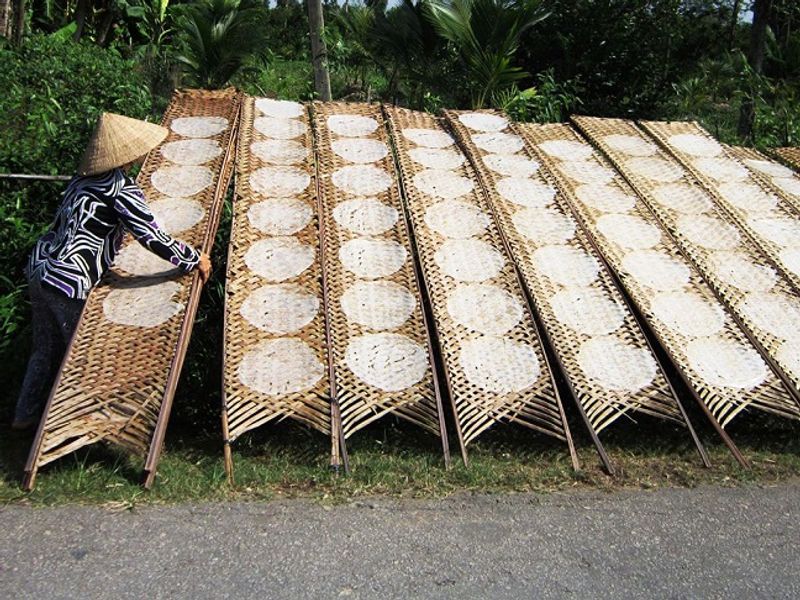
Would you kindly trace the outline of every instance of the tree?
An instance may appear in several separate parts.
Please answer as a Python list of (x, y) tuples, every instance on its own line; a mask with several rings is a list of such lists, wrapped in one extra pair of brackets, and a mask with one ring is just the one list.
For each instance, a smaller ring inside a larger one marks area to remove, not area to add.
[(323, 37), (324, 33), (324, 21), (322, 9), (321, 0), (308, 0), (308, 10), (311, 44), (313, 71), (314, 69), (315, 89), (317, 94), (322, 101), (331, 101), (331, 92), (326, 43)]
[[(762, 76), (766, 44), (766, 35), (769, 16), (772, 6), (772, 0), (755, 0), (753, 10), (753, 22), (751, 32), (750, 48), (748, 54), (748, 62), (755, 78)], [(755, 100), (754, 95), (751, 91), (742, 100), (738, 129), (738, 133), (741, 139), (746, 142), (752, 141), (753, 127), (755, 119)]]

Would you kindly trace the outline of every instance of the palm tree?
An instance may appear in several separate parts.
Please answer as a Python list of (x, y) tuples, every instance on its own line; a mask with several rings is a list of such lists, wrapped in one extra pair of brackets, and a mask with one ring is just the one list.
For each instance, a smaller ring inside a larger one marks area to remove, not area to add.
[(213, 89), (223, 87), (243, 65), (248, 58), (263, 51), (267, 42), (263, 34), (265, 10), (264, 4), (259, 0), (203, 0), (198, 3), (179, 5), (180, 14), (175, 26), (182, 43), (181, 51), (176, 58), (183, 64), (184, 70), (193, 85)]
[(440, 35), (453, 44), (467, 68), (473, 87), (473, 107), (482, 108), (499, 91), (512, 85), (529, 75), (524, 70), (512, 64), (522, 34), (549, 15), (541, 9), (541, 0), (428, 0), (428, 15)]

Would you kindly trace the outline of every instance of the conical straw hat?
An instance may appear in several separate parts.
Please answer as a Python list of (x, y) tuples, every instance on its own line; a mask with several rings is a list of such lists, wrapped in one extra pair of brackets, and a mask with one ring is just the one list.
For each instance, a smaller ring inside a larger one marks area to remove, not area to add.
[(136, 160), (157, 146), (168, 134), (168, 129), (159, 125), (112, 113), (101, 113), (82, 159), (78, 171), (79, 175), (92, 175), (102, 173)]

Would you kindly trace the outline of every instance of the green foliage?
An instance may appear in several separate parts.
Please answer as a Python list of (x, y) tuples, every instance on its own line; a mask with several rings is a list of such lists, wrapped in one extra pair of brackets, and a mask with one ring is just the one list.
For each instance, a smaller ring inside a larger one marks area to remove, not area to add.
[(492, 104), (506, 112), (516, 121), (533, 121), (543, 123), (564, 121), (581, 103), (578, 93), (578, 86), (573, 82), (560, 83), (555, 80), (552, 71), (548, 71), (537, 76), (537, 86), (520, 91), (515, 85), (494, 95)]

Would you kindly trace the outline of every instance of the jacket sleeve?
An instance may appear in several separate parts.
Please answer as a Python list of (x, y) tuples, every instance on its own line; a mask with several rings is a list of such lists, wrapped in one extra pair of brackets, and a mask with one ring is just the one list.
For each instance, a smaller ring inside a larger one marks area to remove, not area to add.
[(175, 239), (159, 226), (147, 204), (143, 192), (136, 183), (126, 177), (125, 183), (113, 200), (113, 206), (125, 228), (134, 236), (141, 245), (185, 272), (193, 270), (199, 262), (199, 253), (189, 245)]

